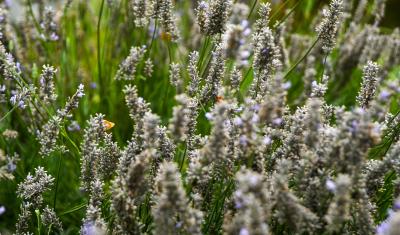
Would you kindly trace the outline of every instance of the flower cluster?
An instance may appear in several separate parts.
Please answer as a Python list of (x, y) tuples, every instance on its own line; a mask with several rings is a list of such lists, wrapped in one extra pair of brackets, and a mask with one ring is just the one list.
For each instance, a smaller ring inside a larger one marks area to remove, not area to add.
[(318, 38), (322, 40), (322, 47), (324, 51), (329, 52), (332, 50), (335, 44), (336, 36), (338, 29), (338, 25), (341, 19), (340, 19), (342, 12), (343, 5), (343, 1), (341, 0), (333, 0), (330, 4), (329, 9), (324, 11), (323, 13), (324, 17), (323, 21), (319, 24), (316, 30), (318, 34)]
[[(0, 119), (0, 180), (11, 187), (0, 187), (0, 216), (18, 211), (18, 219), (6, 218), (5, 224), (11, 224), (16, 234), (49, 233), (65, 233), (133, 235), (142, 234), (225, 234), (229, 235), (270, 234), (368, 234), (389, 235), (398, 234), (400, 221), (400, 84), (398, 70), (400, 62), (400, 30), (379, 30), (385, 11), (386, 0), (375, 0), (372, 9), (370, 1), (331, 0), (319, 17), (305, 17), (301, 23), (293, 11), (318, 4), (299, 6), (307, 1), (277, 3), (273, 2), (218, 0), (190, 1), (148, 0), (100, 1), (100, 8), (90, 8), (95, 1), (67, 1), (63, 12), (47, 7), (47, 1), (26, 2), (27, 15), (21, 26), (9, 23), (6, 4), (0, 4)], [(93, 62), (85, 52), (92, 39), (97, 39), (98, 60)], [(93, 9), (100, 10), (97, 20), (97, 32), (90, 23)], [(20, 203), (19, 208), (12, 208), (12, 197), (15, 193)], [(304, 30), (316, 27), (317, 33), (304, 34)], [(69, 58), (85, 56), (77, 62), (69, 63)], [(284, 13), (285, 4), (294, 4), (292, 9)], [(129, 43), (109, 40), (127, 38)], [(76, 18), (81, 24), (65, 21)], [(76, 36), (70, 34), (75, 28), (79, 30)], [(4, 29), (10, 28), (19, 29), (12, 33)], [(84, 90), (84, 84), (90, 84), (90, 89)], [(103, 26), (111, 28), (102, 33)]]
[(34, 212), (39, 213), (35, 211), (38, 211), (41, 207), (41, 220), (44, 226), (48, 227), (52, 226), (62, 232), (62, 227), (61, 223), (53, 210), (47, 206), (43, 207), (44, 202), (43, 193), (48, 190), (54, 183), (54, 178), (45, 171), (42, 167), (37, 167), (34, 175), (28, 174), (27, 178), (22, 182), (18, 185), (17, 194), (23, 201), (21, 205), (21, 210), (16, 227), (17, 234), (23, 234), (29, 232), (29, 221)]
[(45, 7), (43, 15), (43, 20), (40, 25), (41, 31), (42, 29), (42, 33), (41, 35), (42, 39), (51, 41), (55, 41), (59, 40), (58, 32), (58, 27), (54, 20), (55, 16), (55, 13), (52, 7), (48, 6), (46, 7)]
[(202, 32), (203, 32), (207, 35), (213, 35), (220, 34), (224, 32), (226, 27), (226, 23), (231, 10), (232, 4), (232, 0), (212, 0), (208, 1), (200, 1), (197, 11), (198, 17), (198, 23)]

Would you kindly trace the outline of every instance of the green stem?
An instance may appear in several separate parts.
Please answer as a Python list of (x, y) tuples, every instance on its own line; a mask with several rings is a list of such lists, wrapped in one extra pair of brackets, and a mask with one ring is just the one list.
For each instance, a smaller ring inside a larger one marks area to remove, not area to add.
[(60, 151), (60, 154), (58, 162), (59, 163), (58, 166), (56, 182), (55, 187), (55, 193), (54, 197), (53, 206), (54, 212), (56, 208), (56, 204), (58, 189), (59, 181), (61, 165), (62, 165), (62, 154)]
[(98, 73), (98, 79), (100, 83), (102, 76), (101, 59), (101, 47), (100, 30), (102, 17), (103, 13), (104, 5), (105, 0), (102, 0), (101, 3), (100, 9), (99, 16), (97, 24), (97, 55)]
[(226, 190), (220, 189), (222, 191), (222, 194), (220, 196), (219, 200), (217, 200), (211, 212), (211, 214), (209, 218), (205, 227), (206, 227), (206, 232), (204, 233), (208, 234), (209, 230), (210, 229), (212, 220), (214, 220), (215, 214), (219, 212), (216, 211), (218, 210), (218, 206), (220, 207), (219, 210), (221, 210), (221, 208), (224, 203), (227, 196), (228, 191), (229, 191), (233, 184), (233, 182), (231, 179), (230, 181), (225, 189)]
[(208, 35), (205, 39), (205, 43), (204, 41), (202, 48), (200, 52), (200, 58), (199, 56), (198, 67), (200, 71), (202, 64), (204, 55), (209, 43), (210, 39), (210, 38)]
[(276, 26), (273, 27), (277, 28), (284, 22), (285, 22), (294, 11), (299, 5), (302, 1), (303, 0), (299, 0), (291, 9), (282, 19)]
[[(211, 62), (213, 58), (211, 57), (213, 57), (212, 53), (208, 53), (207, 57), (206, 58), (207, 63), (205, 67), (204, 66), (204, 70), (203, 68), (202, 70), (200, 66), (200, 76), (203, 77), (205, 76), (207, 69), (208, 69)], [(212, 51), (214, 48), (215, 47), (212, 47)]]
[(271, 21), (276, 17), (277, 17), (277, 16), (280, 12), (286, 5), (286, 4), (290, 2), (290, 0), (285, 1), (283, 4), (280, 5), (280, 6), (274, 14), (270, 17)]
[(239, 86), (240, 87), (242, 87), (243, 84), (246, 80), (253, 68), (254, 67), (250, 66), (249, 67), (246, 72), (245, 75), (242, 80)]
[(148, 50), (148, 56), (150, 56), (150, 53), (154, 42), (157, 29), (158, 18), (157, 20), (156, 18), (155, 23), (154, 30), (152, 36), (152, 37)]
[(185, 147), (181, 161), (179, 169), (181, 173), (184, 163), (186, 154), (188, 145), (187, 144), (186, 142)]
[(41, 224), (40, 213), (39, 209), (36, 209), (35, 212), (37, 220), (37, 229), (38, 235), (42, 234), (41, 233)]
[(390, 124), (396, 119), (399, 114), (400, 116), (400, 110), (398, 110), (395, 115), (391, 118), (390, 118), (389, 122)]
[(168, 109), (166, 105), (165, 106), (168, 97), (169, 95), (169, 89), (170, 87), (169, 80), (167, 77), (167, 87), (166, 91), (164, 95), (164, 98), (162, 102), (162, 110), (165, 110), (166, 113)]
[(28, 4), (28, 12), (32, 19), (36, 30), (37, 30), (39, 34), (39, 38), (40, 44), (44, 47), (46, 56), (46, 59), (49, 53), (48, 47), (45, 40), (43, 38), (42, 40), (41, 34), (42, 36), (43, 32), (41, 28), (39, 23), (36, 18), (33, 11), (31, 0), (27, 0)]
[(17, 107), (18, 106), (13, 106), (13, 108), (9, 111), (0, 119), (0, 123), (8, 117)]
[(314, 42), (303, 56), (293, 65), (289, 71), (285, 74), (284, 79), (287, 79), (288, 77), (301, 62), (305, 59), (316, 45), (319, 40), (319, 36)]
[(50, 235), (51, 233), (52, 228), (52, 224), (50, 224), (48, 231), (48, 233), (46, 234)]
[(322, 69), (322, 73), (318, 82), (321, 83), (322, 83), (324, 75), (326, 63), (328, 55), (328, 53), (327, 53), (324, 58), (323, 66)]
[(256, 99), (258, 94), (260, 83), (260, 71), (261, 71), (259, 68), (257, 75), (257, 79), (256, 88), (255, 86), (256, 91), (253, 98)]
[(62, 216), (72, 213), (86, 207), (87, 203), (85, 202), (81, 204), (73, 207), (73, 208), (58, 215)]
[(170, 63), (174, 62), (173, 61), (171, 48), (170, 43), (170, 42), (167, 43), (168, 52)]
[(27, 0), (28, 2), (28, 8), (29, 14), (31, 17), (35, 26), (35, 27), (39, 34), (42, 34), (42, 31), (38, 22), (36, 19), (36, 17), (35, 17), (33, 12), (31, 0)]
[(257, 5), (258, 0), (254, 0), (254, 3), (253, 3), (249, 14), (247, 18), (248, 20), (250, 18), (254, 10), (256, 5)]
[(74, 141), (70, 138), (65, 129), (64, 126), (59, 127), (61, 128), (61, 133), (72, 145), (75, 149), (77, 154), (80, 155), (80, 150), (79, 148)]

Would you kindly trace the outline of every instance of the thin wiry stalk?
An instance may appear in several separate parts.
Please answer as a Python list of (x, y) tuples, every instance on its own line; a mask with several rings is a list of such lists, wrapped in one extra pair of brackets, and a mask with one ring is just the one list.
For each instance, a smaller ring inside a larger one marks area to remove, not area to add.
[(314, 47), (315, 47), (319, 40), (319, 38), (317, 38), (313, 43), (302, 57), (296, 62), (284, 76), (284, 77), (286, 80), (289, 76), (296, 68), (310, 53)]
[[(32, 4), (31, 0), (27, 0), (28, 4), (28, 10), (29, 14), (33, 21), (35, 28), (39, 34), (40, 35), (42, 35), (42, 30), (39, 23), (36, 18), (33, 11)], [(40, 37), (39, 36), (39, 40), (41, 44), (45, 49), (46, 55), (50, 54), (48, 52), (48, 48), (46, 42)], [(48, 56), (46, 56), (47, 59)]]
[(202, 62), (203, 64), (203, 58), (206, 50), (210, 41), (210, 36), (206, 36), (204, 40), (204, 42), (200, 51), (200, 56), (198, 62), (198, 67), (201, 72)]
[(100, 31), (101, 27), (101, 23), (103, 14), (105, 0), (101, 0), (100, 10), (99, 11), (99, 15), (97, 23), (97, 56), (98, 74), (98, 80), (99, 82), (102, 81), (102, 71), (101, 54), (101, 40), (100, 36), (101, 32)]
[[(295, 10), (300, 4), (302, 1), (303, 0), (298, 0), (296, 3), (291, 9), (282, 19), (276, 26), (274, 24), (274, 28), (277, 28), (289, 18), (291, 14), (293, 14)], [(272, 17), (271, 18), (272, 20)]]
[(252, 5), (251, 9), (247, 18), (247, 19), (251, 19), (250, 18), (257, 4), (258, 0), (254, 0), (253, 4)]
[(62, 155), (63, 157), (62, 153), (59, 154), (58, 165), (57, 174), (55, 186), (55, 191), (53, 203), (53, 209), (56, 210), (56, 206), (58, 190), (59, 181), (61, 169), (62, 163)]
[(10, 110), (0, 119), (0, 123), (4, 120), (10, 115), (11, 115), (12, 112), (16, 110), (18, 106), (14, 106), (10, 109), (12, 110)]
[(284, 8), (285, 10), (285, 6), (292, 0), (286, 0), (286, 1), (282, 3), (278, 9), (277, 9), (275, 13), (271, 15), (271, 21), (275, 19)]
[(158, 19), (155, 19), (154, 28), (154, 29), (151, 40), (150, 45), (148, 48), (149, 48), (147, 52), (150, 57), (151, 50), (155, 39), (155, 36), (157, 31)]
[(321, 83), (325, 73), (326, 61), (327, 61), (328, 53), (326, 53), (326, 56), (325, 54), (323, 62), (323, 66), (322, 70), (321, 75), (318, 80), (319, 83)]

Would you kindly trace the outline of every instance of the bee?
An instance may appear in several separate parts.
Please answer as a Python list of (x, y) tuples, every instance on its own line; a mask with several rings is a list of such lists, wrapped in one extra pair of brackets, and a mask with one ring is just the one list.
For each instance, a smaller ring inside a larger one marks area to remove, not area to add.
[(104, 119), (103, 122), (103, 124), (105, 128), (106, 131), (107, 129), (107, 131), (111, 129), (115, 126), (115, 123), (109, 121)]
[(172, 37), (170, 33), (166, 32), (161, 32), (160, 38), (164, 41), (168, 42), (171, 41)]
[(218, 103), (222, 101), (223, 99), (223, 97), (221, 96), (216, 96), (216, 102)]

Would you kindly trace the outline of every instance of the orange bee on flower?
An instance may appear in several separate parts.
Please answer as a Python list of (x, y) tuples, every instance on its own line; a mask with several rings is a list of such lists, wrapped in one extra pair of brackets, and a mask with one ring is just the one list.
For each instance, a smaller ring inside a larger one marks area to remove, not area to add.
[(104, 119), (103, 122), (103, 124), (106, 130), (109, 130), (115, 126), (115, 123), (109, 121)]
[(216, 96), (216, 102), (218, 103), (222, 101), (223, 99), (223, 97), (221, 96)]

